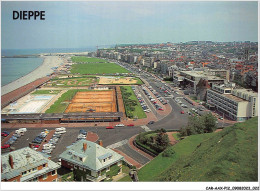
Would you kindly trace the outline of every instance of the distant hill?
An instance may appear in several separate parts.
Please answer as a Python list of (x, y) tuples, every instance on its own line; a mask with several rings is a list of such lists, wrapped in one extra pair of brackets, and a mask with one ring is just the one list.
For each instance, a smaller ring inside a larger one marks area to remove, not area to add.
[[(197, 141), (194, 146), (191, 141), (189, 144), (192, 147), (196, 146), (194, 150), (188, 154), (180, 156), (177, 160), (173, 160), (173, 163), (166, 169), (151, 180), (149, 181), (249, 181), (258, 181), (258, 118), (256, 117), (242, 123), (238, 123), (231, 127), (227, 127), (217, 133), (212, 133), (213, 135), (198, 144)], [(180, 142), (175, 146), (181, 147), (182, 142), (188, 141), (184, 139), (184, 140)], [(193, 139), (194, 136), (202, 136), (200, 135), (194, 135), (185, 139)], [(142, 180), (142, 168), (140, 171), (141, 178)], [(184, 147), (188, 147), (187, 143)], [(171, 148), (174, 149), (175, 145)], [(152, 161), (149, 165), (152, 165)]]

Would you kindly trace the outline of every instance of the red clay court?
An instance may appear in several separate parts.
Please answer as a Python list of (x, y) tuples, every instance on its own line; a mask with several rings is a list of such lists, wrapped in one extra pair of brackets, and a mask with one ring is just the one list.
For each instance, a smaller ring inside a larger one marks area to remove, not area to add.
[(71, 102), (65, 111), (65, 113), (80, 112), (117, 112), (115, 90), (110, 90), (106, 91), (93, 91), (81, 92), (77, 92), (76, 94), (71, 101)]

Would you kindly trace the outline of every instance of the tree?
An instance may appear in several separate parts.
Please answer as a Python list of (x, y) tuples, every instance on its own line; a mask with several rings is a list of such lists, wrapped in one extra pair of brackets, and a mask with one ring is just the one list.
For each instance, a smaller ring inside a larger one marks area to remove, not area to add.
[(169, 139), (167, 134), (160, 132), (162, 133), (158, 133), (155, 138), (155, 145), (157, 149), (158, 152), (162, 152), (165, 148), (166, 149), (169, 144)]
[(180, 136), (189, 136), (195, 134), (210, 133), (216, 130), (217, 127), (216, 122), (216, 118), (210, 113), (207, 114), (199, 117), (200, 116), (197, 116), (189, 117), (187, 126), (184, 128), (183, 126), (180, 130)]
[(204, 129), (204, 133), (209, 133), (213, 132), (217, 129), (216, 120), (217, 120), (216, 117), (215, 117), (210, 113), (207, 114), (203, 116), (203, 120), (205, 128)]

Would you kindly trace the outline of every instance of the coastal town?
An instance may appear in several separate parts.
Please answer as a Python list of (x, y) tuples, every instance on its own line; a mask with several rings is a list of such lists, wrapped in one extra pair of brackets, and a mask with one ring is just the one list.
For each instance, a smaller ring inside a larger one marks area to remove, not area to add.
[[(257, 181), (257, 131), (258, 109), (258, 43), (248, 41), (232, 42), (190, 41), (179, 43), (133, 44), (120, 44), (106, 48), (97, 47), (96, 51), (71, 53), (43, 53), (33, 55), (44, 59), (43, 64), (30, 73), (2, 87), (1, 94), (1, 182), (90, 182), (185, 181)], [(247, 151), (247, 160), (241, 155)], [(247, 166), (247, 172), (241, 171)]]

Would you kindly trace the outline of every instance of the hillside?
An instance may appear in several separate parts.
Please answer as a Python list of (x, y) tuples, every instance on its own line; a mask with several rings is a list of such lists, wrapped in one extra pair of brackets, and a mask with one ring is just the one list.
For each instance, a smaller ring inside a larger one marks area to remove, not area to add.
[[(231, 127), (226, 127), (223, 131), (212, 134), (214, 135), (197, 145), (194, 151), (188, 155), (180, 157), (175, 161), (164, 171), (153, 180), (156, 181), (258, 181), (258, 119), (256, 117), (243, 123), (238, 123)], [(177, 144), (180, 148), (182, 141)], [(186, 138), (190, 140), (193, 136)]]

